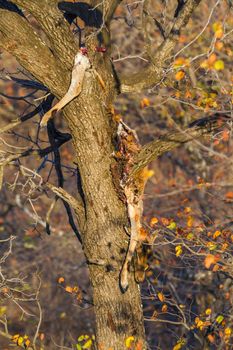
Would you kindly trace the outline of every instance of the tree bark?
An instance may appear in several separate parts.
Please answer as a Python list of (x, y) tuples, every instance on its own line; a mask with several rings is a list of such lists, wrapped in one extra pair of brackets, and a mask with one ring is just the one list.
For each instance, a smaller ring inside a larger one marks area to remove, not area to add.
[(130, 285), (128, 290), (124, 295), (119, 289), (119, 274), (127, 251), (128, 239), (124, 227), (128, 225), (127, 209), (119, 198), (113, 183), (111, 169), (111, 165), (114, 160), (113, 155), (114, 148), (113, 141), (116, 131), (116, 124), (112, 119), (110, 111), (116, 91), (116, 83), (109, 58), (100, 54), (98, 58), (93, 60), (93, 65), (98, 65), (98, 71), (106, 85), (104, 89), (95, 75), (89, 72), (80, 97), (68, 106), (65, 111), (66, 118), (68, 122), (77, 156), (76, 160), (82, 179), (82, 186), (85, 197), (86, 222), (82, 230), (83, 246), (86, 257), (89, 263), (90, 277), (93, 288), (93, 292), (97, 331), (97, 339), (100, 349), (106, 350), (110, 348), (118, 350), (126, 349), (125, 340), (130, 336), (134, 336), (136, 341), (142, 343), (142, 349), (146, 349), (142, 309), (139, 289), (131, 274), (130, 279)]

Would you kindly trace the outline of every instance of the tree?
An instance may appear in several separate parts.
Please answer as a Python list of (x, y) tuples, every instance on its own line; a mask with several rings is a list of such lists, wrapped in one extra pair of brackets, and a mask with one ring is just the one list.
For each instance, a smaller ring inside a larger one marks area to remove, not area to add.
[[(122, 75), (116, 69), (111, 59), (111, 22), (120, 2), (115, 0), (100, 2), (93, 0), (89, 4), (50, 0), (15, 0), (13, 1), (0, 1), (0, 46), (16, 57), (18, 61), (36, 80), (25, 81), (19, 80), (19, 83), (50, 93), (34, 111), (13, 121), (2, 129), (1, 133), (11, 130), (21, 123), (34, 117), (38, 112), (50, 110), (54, 97), (61, 99), (68, 90), (74, 58), (79, 49), (69, 25), (78, 16), (85, 24), (85, 44), (91, 67), (86, 70), (80, 95), (64, 107), (63, 114), (69, 129), (69, 133), (61, 133), (55, 125), (57, 117), (48, 121), (47, 128), (51, 147), (40, 150), (31, 148), (5, 156), (1, 163), (1, 177), (6, 166), (14, 161), (33, 154), (45, 157), (48, 153), (53, 152), (58, 180), (57, 186), (47, 183), (39, 184), (46, 191), (50, 188), (64, 203), (72, 226), (83, 248), (89, 268), (90, 278), (92, 285), (96, 319), (96, 335), (99, 349), (125, 349), (125, 340), (133, 336), (138, 349), (146, 349), (142, 309), (139, 289), (134, 277), (133, 268), (129, 273), (129, 286), (126, 291), (119, 287), (119, 278), (129, 243), (126, 233), (125, 227), (129, 227), (128, 210), (129, 203), (122, 190), (122, 173), (127, 176), (126, 184), (123, 190), (128, 186), (134, 197), (138, 187), (138, 182), (143, 181), (145, 167), (155, 158), (191, 140), (196, 139), (219, 127), (219, 118), (225, 122), (225, 117), (205, 118), (195, 123), (188, 129), (169, 133), (141, 147), (134, 138), (130, 140), (135, 148), (130, 152), (126, 145), (123, 153), (129, 154), (126, 167), (121, 155), (113, 155), (119, 151), (116, 139), (121, 123), (115, 115), (113, 105), (120, 94), (140, 92), (161, 83), (166, 77), (165, 69), (169, 66), (173, 51), (176, 47), (181, 33), (199, 5), (200, 0), (178, 1), (167, 29), (154, 19), (155, 24), (159, 29), (162, 39), (155, 52), (145, 29), (145, 36), (147, 43), (147, 65), (138, 72)], [(74, 162), (78, 168), (77, 183), (79, 193), (74, 196), (64, 189), (64, 179), (60, 170), (59, 147), (71, 139), (75, 153)], [(151, 20), (146, 1), (143, 8), (143, 21)], [(74, 224), (70, 207), (74, 211), (78, 226)], [(182, 69), (177, 77), (177, 81), (182, 80)], [(36, 21), (37, 30), (33, 29), (33, 20)], [(28, 19), (25, 14), (31, 14), (33, 19)]]

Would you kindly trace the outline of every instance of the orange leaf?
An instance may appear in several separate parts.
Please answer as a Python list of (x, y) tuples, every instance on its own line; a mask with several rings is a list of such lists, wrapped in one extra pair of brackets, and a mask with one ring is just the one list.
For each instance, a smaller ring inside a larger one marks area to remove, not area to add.
[(230, 191), (225, 194), (226, 199), (233, 199), (233, 191)]
[(214, 53), (210, 55), (208, 59), (208, 62), (209, 66), (212, 66), (215, 61), (216, 61), (217, 57), (215, 53)]
[(168, 218), (163, 218), (165, 217), (161, 218), (161, 222), (164, 226), (168, 226), (170, 222)]
[(58, 280), (59, 285), (60, 284), (64, 282), (66, 280), (62, 277), (61, 276)]
[(213, 234), (213, 238), (215, 239), (219, 236), (221, 235), (221, 231), (218, 230), (214, 232), (216, 233)]
[(165, 298), (164, 294), (161, 292), (160, 291), (157, 295), (159, 300), (162, 302), (164, 302)]
[(158, 223), (158, 219), (155, 217), (153, 217), (150, 221), (150, 226), (153, 226)]
[(184, 78), (185, 74), (185, 72), (181, 70), (179, 71), (175, 74), (175, 79), (178, 81), (182, 80)]
[(140, 107), (142, 108), (150, 106), (150, 100), (147, 98), (143, 98), (140, 102)]
[(205, 257), (204, 264), (204, 266), (208, 269), (209, 269), (211, 265), (216, 263), (218, 260), (218, 259), (215, 255), (209, 254)]
[(187, 219), (187, 225), (188, 227), (192, 227), (193, 226), (193, 222), (194, 220), (192, 216), (188, 216)]
[(65, 291), (69, 293), (72, 293), (73, 292), (73, 288), (70, 286), (66, 286)]
[(215, 337), (211, 334), (210, 333), (207, 337), (210, 343), (214, 343), (215, 341)]

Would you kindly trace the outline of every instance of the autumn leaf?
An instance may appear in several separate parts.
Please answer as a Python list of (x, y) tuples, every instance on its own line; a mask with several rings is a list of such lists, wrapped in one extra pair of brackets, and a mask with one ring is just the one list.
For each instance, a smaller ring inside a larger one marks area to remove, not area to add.
[(218, 71), (221, 70), (225, 69), (224, 68), (224, 62), (221, 60), (217, 60), (214, 64), (214, 69)]
[(182, 80), (184, 78), (185, 74), (185, 72), (181, 70), (179, 71), (175, 74), (175, 79), (178, 81)]
[(147, 98), (143, 98), (140, 102), (140, 107), (142, 108), (150, 106), (150, 100)]
[(81, 347), (84, 349), (89, 349), (92, 345), (93, 341), (92, 343), (92, 339), (88, 339), (86, 343)]
[(24, 339), (21, 335), (17, 340), (17, 345), (20, 346), (24, 343)]
[(30, 345), (30, 340), (28, 339), (27, 338), (24, 342), (25, 347), (28, 348)]
[(215, 239), (221, 235), (221, 231), (218, 230), (214, 232), (213, 237)]
[(64, 277), (59, 277), (58, 282), (60, 284), (64, 282), (65, 281)]
[(167, 227), (168, 229), (173, 230), (177, 227), (177, 225), (173, 220)]
[(226, 199), (233, 199), (233, 191), (230, 191), (226, 193), (225, 196)]
[(209, 269), (211, 265), (216, 263), (218, 260), (218, 259), (215, 255), (209, 254), (205, 257), (204, 264), (204, 266), (208, 269)]
[(212, 312), (213, 311), (209, 308), (205, 310), (205, 313), (207, 316), (211, 314)]
[(161, 310), (163, 310), (161, 311), (165, 313), (166, 311), (167, 313), (168, 308), (169, 307), (165, 304), (164, 303)]
[(224, 319), (224, 316), (223, 315), (219, 315), (216, 319), (216, 322), (219, 324), (221, 324)]
[(17, 343), (18, 339), (20, 336), (19, 334), (16, 334), (12, 336), (12, 341), (15, 343)]
[(150, 221), (150, 226), (153, 226), (158, 223), (158, 219), (155, 217), (153, 217)]
[(224, 46), (223, 42), (218, 40), (217, 42), (216, 40), (215, 47), (216, 49), (220, 51), (221, 51)]
[(232, 329), (228, 327), (226, 328), (225, 328), (224, 332), (226, 337), (230, 337), (232, 333)]
[(183, 246), (179, 245), (175, 247), (176, 256), (179, 257), (182, 253), (183, 252), (182, 247)]
[(170, 222), (168, 218), (163, 217), (162, 219), (161, 217), (161, 222), (164, 226), (168, 226)]
[(65, 291), (69, 293), (72, 293), (73, 292), (73, 288), (70, 286), (66, 286)]
[(192, 216), (188, 216), (187, 219), (187, 225), (189, 228), (193, 226), (193, 224), (194, 218)]
[(127, 348), (130, 348), (132, 344), (133, 343), (135, 338), (133, 336), (129, 336), (125, 341), (125, 344)]
[(213, 344), (215, 342), (215, 338), (214, 335), (210, 334), (209, 334), (207, 338), (208, 338), (209, 342)]
[(184, 338), (180, 338), (182, 339), (179, 339), (177, 343), (173, 348), (173, 350), (178, 350), (182, 349), (182, 347), (186, 344), (186, 340)]
[(162, 302), (164, 302), (165, 298), (164, 294), (161, 292), (160, 291), (157, 295), (159, 300)]
[(190, 64), (189, 59), (183, 57), (179, 57), (174, 61), (173, 66), (175, 69), (184, 66), (188, 67)]
[(213, 23), (212, 27), (215, 34), (215, 36), (217, 39), (221, 39), (224, 33), (222, 23), (220, 22), (217, 22)]

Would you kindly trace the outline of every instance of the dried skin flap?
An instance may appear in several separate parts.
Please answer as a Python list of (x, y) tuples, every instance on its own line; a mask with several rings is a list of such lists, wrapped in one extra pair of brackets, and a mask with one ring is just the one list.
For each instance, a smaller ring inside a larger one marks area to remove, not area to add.
[(85, 73), (86, 70), (90, 68), (90, 62), (87, 56), (83, 55), (80, 51), (75, 57), (74, 66), (72, 72), (71, 82), (69, 88), (67, 92), (61, 100), (46, 113), (43, 117), (41, 121), (41, 126), (45, 126), (50, 118), (52, 117), (52, 113), (56, 111), (56, 112), (60, 110), (76, 97), (79, 95), (82, 89), (82, 85)]

